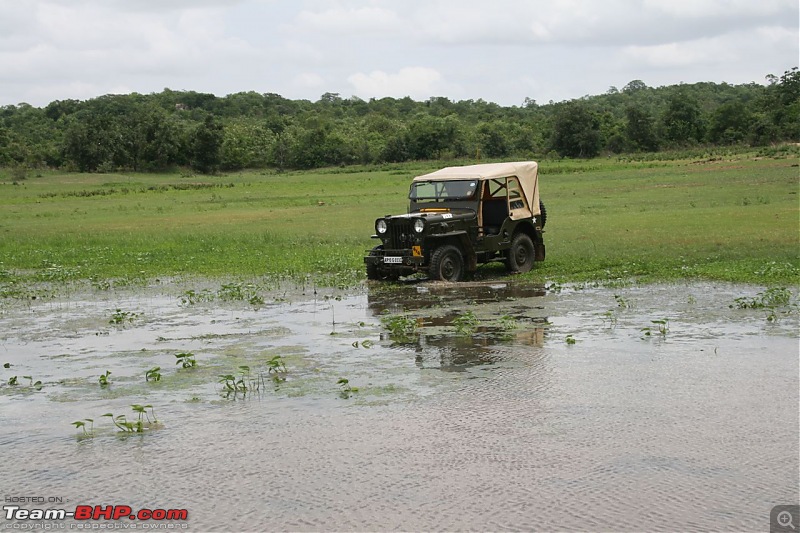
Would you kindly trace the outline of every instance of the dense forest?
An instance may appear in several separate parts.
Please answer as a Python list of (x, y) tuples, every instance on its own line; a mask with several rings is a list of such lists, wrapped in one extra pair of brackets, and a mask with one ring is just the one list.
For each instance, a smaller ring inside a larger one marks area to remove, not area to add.
[(692, 83), (654, 88), (637, 79), (620, 89), (612, 87), (604, 94), (542, 105), (528, 98), (521, 106), (505, 107), (481, 100), (452, 101), (440, 96), (420, 102), (407, 98), (360, 99), (327, 92), (316, 102), (286, 99), (276, 94), (247, 92), (224, 96), (166, 89), (156, 94), (108, 95), (84, 101), (58, 99), (42, 109), (24, 104), (0, 106), (0, 165), (23, 177), (30, 169), (57, 168), (72, 171), (155, 171), (187, 166), (198, 172), (209, 173), (247, 168), (304, 169), (326, 166), (464, 157), (493, 158), (593, 157), (603, 153), (640, 153), (702, 145), (745, 144), (755, 146), (800, 141), (800, 73), (796, 66), (780, 76), (767, 75), (767, 84)]

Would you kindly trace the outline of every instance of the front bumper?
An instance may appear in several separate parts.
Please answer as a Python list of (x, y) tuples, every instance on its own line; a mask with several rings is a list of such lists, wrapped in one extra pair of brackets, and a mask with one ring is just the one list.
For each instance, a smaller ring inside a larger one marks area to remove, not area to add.
[(390, 250), (372, 250), (364, 259), (365, 264), (377, 266), (380, 269), (386, 270), (415, 271), (421, 270), (424, 264), (424, 257), (421, 255), (416, 255), (412, 249), (394, 249)]

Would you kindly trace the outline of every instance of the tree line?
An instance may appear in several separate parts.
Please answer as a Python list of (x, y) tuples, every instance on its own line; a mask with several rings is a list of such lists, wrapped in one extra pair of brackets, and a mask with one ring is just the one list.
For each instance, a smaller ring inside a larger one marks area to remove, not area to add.
[(107, 95), (87, 100), (56, 100), (42, 108), (24, 104), (0, 106), (0, 166), (20, 169), (53, 168), (83, 172), (158, 171), (187, 166), (202, 174), (250, 168), (307, 169), (329, 166), (469, 157), (533, 159), (552, 156), (586, 158), (605, 153), (638, 153), (705, 145), (745, 144), (754, 146), (800, 141), (800, 73), (795, 66), (780, 76), (766, 75), (767, 84), (692, 83), (653, 88), (636, 79), (621, 89), (611, 87), (605, 94), (543, 104), (527, 98), (520, 106), (505, 107), (481, 100), (452, 101), (441, 96), (418, 102), (407, 97), (363, 100), (325, 92), (318, 101), (290, 100), (271, 93), (243, 92), (220, 97), (210, 94), (166, 89), (156, 94)]

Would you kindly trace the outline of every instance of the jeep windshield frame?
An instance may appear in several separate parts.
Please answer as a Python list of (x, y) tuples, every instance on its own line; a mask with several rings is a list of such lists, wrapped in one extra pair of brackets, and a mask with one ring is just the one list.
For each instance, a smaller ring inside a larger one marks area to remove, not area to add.
[(476, 200), (479, 188), (479, 180), (475, 179), (466, 179), (462, 180), (440, 180), (416, 181), (412, 183), (409, 193), (409, 199), (413, 202), (419, 203), (428, 201), (433, 202), (458, 201), (463, 201)]

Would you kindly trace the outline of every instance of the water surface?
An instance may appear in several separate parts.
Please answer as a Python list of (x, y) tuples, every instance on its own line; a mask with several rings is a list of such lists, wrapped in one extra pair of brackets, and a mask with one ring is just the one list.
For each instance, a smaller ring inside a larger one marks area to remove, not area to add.
[[(214, 299), (186, 305), (176, 287), (81, 293), (43, 302), (5, 302), (0, 312), (0, 362), (12, 365), (0, 370), (0, 446), (4, 457), (1, 496), (60, 498), (67, 509), (82, 504), (189, 510), (190, 531), (284, 530), (766, 530), (772, 506), (798, 502), (798, 318), (795, 307), (781, 307), (769, 321), (769, 310), (731, 308), (736, 298), (755, 295), (764, 288), (706, 283), (578, 290), (503, 280), (462, 284), (413, 282), (391, 288), (373, 284), (352, 291), (288, 290), (261, 293), (263, 304)], [(133, 415), (130, 404), (151, 404), (162, 426), (133, 436), (118, 433), (104, 413)], [(218, 377), (223, 374), (242, 376), (241, 365), (250, 367), (249, 381), (260, 389), (227, 394)], [(287, 364), (286, 382), (274, 383), (266, 361), (279, 354)], [(193, 352), (199, 366), (184, 370), (175, 365), (175, 353)], [(82, 438), (71, 421), (94, 418), (94, 437)], [(406, 334), (391, 334), (389, 320), (399, 318), (413, 325)], [(160, 365), (162, 381), (145, 382), (145, 371)], [(111, 385), (103, 389), (96, 380), (109, 369)], [(119, 309), (127, 318), (120, 324), (108, 323)], [(357, 392), (344, 391), (338, 379), (345, 377)], [(32, 380), (42, 380), (41, 391), (29, 386)], [(19, 386), (6, 384), (16, 374)]]

